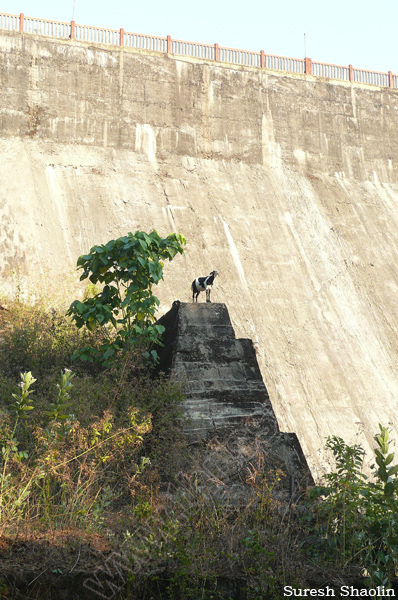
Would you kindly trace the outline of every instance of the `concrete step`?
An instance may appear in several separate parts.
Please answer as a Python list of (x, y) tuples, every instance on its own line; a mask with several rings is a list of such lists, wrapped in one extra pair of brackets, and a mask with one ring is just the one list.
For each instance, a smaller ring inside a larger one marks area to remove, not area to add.
[(174, 364), (174, 374), (175, 378), (182, 381), (187, 380), (191, 381), (198, 380), (204, 380), (208, 381), (215, 380), (225, 380), (227, 386), (229, 381), (244, 382), (262, 382), (261, 374), (258, 370), (242, 361), (243, 362), (234, 361), (229, 364), (205, 363), (189, 362), (181, 362), (179, 361)]
[(254, 394), (261, 396), (261, 402), (263, 397), (269, 398), (268, 393), (262, 381), (252, 381), (213, 379), (209, 380), (203, 379), (198, 379), (196, 380), (185, 381), (184, 386), (184, 393), (193, 397), (198, 397), (215, 392), (223, 394), (227, 396), (239, 396), (243, 398), (249, 398)]
[(232, 325), (226, 305), (222, 303), (196, 303), (188, 304), (182, 303), (183, 310), (180, 310), (179, 315), (179, 335), (183, 335), (187, 326), (194, 326), (201, 327), (209, 325), (217, 329), (221, 325), (230, 329), (235, 337), (234, 331)]
[(195, 341), (210, 339), (208, 340), (216, 339), (221, 341), (234, 340), (235, 338), (234, 330), (228, 326), (205, 323), (191, 324), (185, 323), (187, 324), (182, 325), (179, 331), (181, 336), (188, 337)]
[(247, 339), (236, 340), (236, 339), (220, 340), (216, 338), (195, 341), (186, 336), (179, 338), (176, 345), (175, 364), (180, 362), (217, 363), (229, 364), (236, 361), (243, 361), (255, 369), (261, 375), (258, 365), (254, 348), (251, 340)]
[(261, 415), (273, 421), (275, 425), (274, 429), (277, 431), (278, 427), (271, 403), (269, 401), (263, 403), (255, 401), (242, 402), (237, 402), (233, 399), (229, 400), (221, 399), (216, 396), (211, 397), (207, 396), (200, 400), (196, 399), (186, 398), (183, 404), (184, 409), (189, 417), (200, 414), (202, 418), (212, 419), (227, 415), (244, 417), (252, 415)]

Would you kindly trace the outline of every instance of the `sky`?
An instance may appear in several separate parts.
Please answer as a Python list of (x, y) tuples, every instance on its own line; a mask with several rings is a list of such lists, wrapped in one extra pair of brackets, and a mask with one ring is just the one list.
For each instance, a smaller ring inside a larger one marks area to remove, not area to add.
[(2, 13), (17, 14), (22, 12), (27, 16), (60, 21), (71, 21), (73, 16), (76, 23), (112, 29), (123, 28), (127, 31), (164, 37), (168, 35), (175, 39), (256, 51), (264, 50), (266, 54), (297, 58), (304, 58), (305, 54), (315, 61), (343, 65), (351, 64), (355, 67), (370, 70), (398, 73), (398, 0), (300, 0), (140, 0), (37, 0), (2, 0), (0, 6)]

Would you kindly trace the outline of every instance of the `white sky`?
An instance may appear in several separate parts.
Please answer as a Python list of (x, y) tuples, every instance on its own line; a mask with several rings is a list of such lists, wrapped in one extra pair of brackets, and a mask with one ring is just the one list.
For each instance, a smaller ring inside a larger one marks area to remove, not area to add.
[(391, 70), (398, 75), (398, 0), (285, 0), (126, 0), (14, 0), (1, 0), (1, 12), (13, 14), (23, 13), (28, 16), (61, 21), (71, 21), (73, 12), (76, 23), (114, 29), (122, 27), (127, 31), (160, 36), (170, 35), (174, 39), (214, 44), (248, 50), (263, 50), (267, 53), (296, 58), (304, 58), (304, 31), (307, 39), (307, 56), (317, 61), (343, 65), (352, 64), (354, 67), (385, 72)]

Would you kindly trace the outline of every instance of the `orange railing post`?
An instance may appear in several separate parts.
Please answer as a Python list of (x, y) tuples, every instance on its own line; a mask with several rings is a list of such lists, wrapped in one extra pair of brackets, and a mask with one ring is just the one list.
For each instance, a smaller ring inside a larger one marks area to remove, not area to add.
[(353, 82), (353, 67), (350, 63), (349, 68), (349, 81), (352, 82)]
[(20, 13), (20, 19), (19, 32), (22, 33), (23, 33), (24, 23), (24, 13)]
[(124, 46), (124, 29), (122, 28), (120, 28), (120, 46)]
[(167, 37), (167, 53), (170, 54), (171, 52), (171, 37), (169, 34)]
[(73, 19), (71, 22), (70, 39), (75, 39), (75, 22)]
[(260, 67), (263, 68), (265, 67), (265, 55), (264, 50), (261, 50), (260, 53)]
[(390, 71), (388, 72), (389, 78), (389, 87), (393, 87), (393, 75), (392, 71)]
[(219, 60), (219, 45), (216, 43), (214, 46), (214, 60), (217, 61)]
[(311, 75), (312, 69), (312, 59), (307, 57), (305, 59), (305, 74), (310, 75)]

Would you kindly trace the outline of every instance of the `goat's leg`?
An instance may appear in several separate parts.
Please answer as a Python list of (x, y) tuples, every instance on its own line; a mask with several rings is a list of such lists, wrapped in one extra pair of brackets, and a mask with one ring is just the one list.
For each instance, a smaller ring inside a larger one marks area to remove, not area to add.
[(206, 291), (206, 302), (211, 303), (210, 297), (211, 289), (212, 288), (208, 288)]

